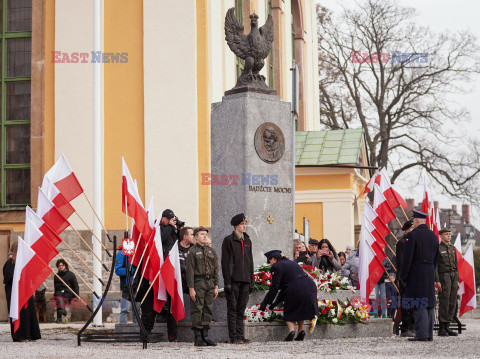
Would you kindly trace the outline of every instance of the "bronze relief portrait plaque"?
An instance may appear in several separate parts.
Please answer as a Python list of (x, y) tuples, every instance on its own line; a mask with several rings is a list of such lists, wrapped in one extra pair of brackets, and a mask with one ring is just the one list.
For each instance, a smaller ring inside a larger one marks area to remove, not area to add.
[(284, 136), (280, 128), (275, 124), (268, 122), (259, 126), (256, 131), (254, 139), (255, 148), (258, 155), (264, 162), (273, 164), (280, 160), (284, 154), (285, 148), (285, 141)]

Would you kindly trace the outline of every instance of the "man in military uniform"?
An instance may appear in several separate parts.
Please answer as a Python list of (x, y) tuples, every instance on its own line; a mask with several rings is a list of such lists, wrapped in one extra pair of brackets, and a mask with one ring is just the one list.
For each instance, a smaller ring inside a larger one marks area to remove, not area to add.
[(251, 342), (244, 337), (244, 315), (250, 294), (253, 290), (254, 285), (253, 274), (253, 266), (252, 243), (248, 235), (245, 233), (247, 221), (244, 214), (242, 213), (234, 216), (231, 220), (231, 224), (235, 230), (228, 236), (224, 238), (222, 245), (222, 256), (221, 260), (225, 291), (227, 303), (227, 321), (230, 340), (232, 344), (246, 344)]
[(196, 244), (191, 246), (188, 253), (186, 263), (186, 282), (189, 289), (190, 299), (192, 328), (195, 336), (194, 346), (215, 346), (218, 344), (208, 338), (209, 325), (212, 319), (212, 312), (214, 299), (218, 296), (218, 284), (219, 280), (218, 275), (219, 268), (217, 255), (213, 248), (206, 246), (208, 229), (199, 226), (194, 232)]
[[(397, 286), (399, 290), (400, 297), (403, 298), (405, 294), (405, 288), (401, 280), (402, 266), (402, 262), (407, 234), (413, 230), (413, 220), (408, 220), (410, 221), (405, 222), (402, 228), (404, 235), (396, 244), (396, 250), (397, 276), (396, 274), (397, 282)], [(401, 309), (401, 323), (400, 328), (402, 337), (415, 337), (415, 329), (413, 321), (413, 311), (409, 308), (404, 308), (401, 304), (401, 298), (398, 305), (400, 311)]]
[(449, 323), (452, 322), (456, 307), (459, 277), (455, 247), (450, 243), (451, 239), (451, 230), (448, 228), (444, 228), (439, 231), (441, 242), (439, 246), (439, 256), (436, 273), (436, 282), (438, 290), (439, 306), (438, 313), (439, 327), (438, 336), (456, 336), (459, 334), (449, 329)]
[(407, 234), (402, 264), (402, 279), (406, 286), (405, 297), (402, 301), (402, 305), (408, 306), (413, 309), (414, 313), (415, 326), (416, 334), (415, 338), (409, 338), (410, 341), (429, 341), (433, 340), (434, 309), (435, 305), (435, 270), (438, 260), (438, 236), (425, 225), (428, 215), (422, 212), (413, 210), (413, 226), (414, 230)]

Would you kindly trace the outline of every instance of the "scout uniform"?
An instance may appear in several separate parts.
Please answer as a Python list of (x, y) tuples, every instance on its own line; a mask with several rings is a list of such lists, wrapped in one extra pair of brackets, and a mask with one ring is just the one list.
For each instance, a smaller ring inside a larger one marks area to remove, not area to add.
[[(450, 322), (452, 322), (455, 311), (457, 300), (458, 284), (459, 278), (456, 254), (456, 249), (451, 243), (447, 244), (441, 240), (439, 247), (439, 257), (436, 274), (436, 282), (440, 282), (441, 286), (441, 292), (438, 293), (439, 303), (438, 315), (439, 323), (439, 336), (457, 336), (458, 334), (450, 330), (448, 326)], [(438, 233), (441, 234), (451, 232), (450, 229), (444, 228)]]
[[(196, 294), (196, 298), (195, 302), (190, 298), (192, 328), (195, 334), (195, 345), (199, 346), (208, 345), (217, 345), (212, 341), (208, 340), (208, 333), (209, 325), (212, 319), (212, 312), (214, 300), (214, 289), (219, 283), (218, 273), (219, 269), (217, 255), (213, 248), (206, 245), (202, 246), (197, 244), (190, 247), (186, 261), (186, 281), (188, 288), (194, 288)], [(207, 230), (204, 228), (196, 228), (195, 233), (201, 230)], [(202, 345), (202, 338), (204, 342)]]

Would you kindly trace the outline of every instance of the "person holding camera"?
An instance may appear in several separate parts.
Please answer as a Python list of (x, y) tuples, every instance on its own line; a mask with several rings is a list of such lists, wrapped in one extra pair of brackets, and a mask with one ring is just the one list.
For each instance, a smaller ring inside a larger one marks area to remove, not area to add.
[(328, 239), (323, 238), (319, 243), (319, 249), (316, 256), (314, 257), (311, 265), (318, 268), (322, 271), (327, 271), (332, 272), (336, 271), (341, 270), (341, 265), (337, 254), (334, 248)]
[(183, 222), (177, 223), (177, 218), (174, 213), (171, 209), (166, 209), (162, 212), (162, 216), (160, 222), (160, 227), (164, 259), (165, 259), (176, 241), (178, 240), (177, 225), (180, 224), (186, 224)]
[(309, 264), (311, 264), (310, 256), (309, 256), (305, 243), (299, 240), (295, 240), (294, 243), (294, 249), (293, 247), (294, 253), (294, 261), (298, 263)]
[(244, 314), (249, 298), (249, 294), (253, 291), (254, 285), (253, 273), (254, 269), (253, 264), (252, 243), (246, 231), (246, 227), (247, 221), (244, 214), (242, 213), (236, 215), (232, 218), (230, 223), (234, 227), (234, 231), (228, 236), (224, 238), (222, 245), (222, 252), (221, 263), (224, 282), (224, 287), (227, 303), (227, 319), (229, 335), (231, 343), (236, 344), (246, 344), (251, 342), (244, 337)]

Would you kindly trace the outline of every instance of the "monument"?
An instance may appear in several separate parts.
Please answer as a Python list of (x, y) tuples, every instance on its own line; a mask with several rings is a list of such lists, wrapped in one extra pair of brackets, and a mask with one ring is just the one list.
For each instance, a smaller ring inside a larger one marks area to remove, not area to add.
[(272, 47), (273, 37), (273, 18), (269, 16), (264, 26), (258, 28), (258, 16), (254, 14), (250, 15), (251, 31), (248, 35), (243, 34), (244, 27), (235, 17), (234, 8), (228, 10), (225, 20), (225, 29), (226, 41), (233, 52), (245, 61), (245, 67), (234, 88), (226, 92), (221, 102), (212, 104), (211, 123), (211, 167), (212, 243), (220, 258), (223, 238), (234, 231), (230, 223), (231, 217), (239, 213), (245, 213), (247, 220), (247, 232), (251, 238), (255, 266), (265, 263), (264, 253), (272, 249), (281, 249), (286, 256), (291, 257), (294, 222), (294, 153), (294, 125), (292, 121), (290, 103), (281, 101), (274, 90), (266, 85), (264, 76), (259, 73)]

